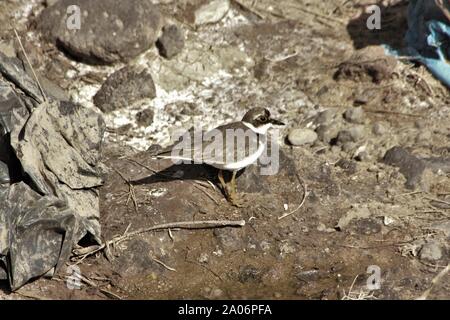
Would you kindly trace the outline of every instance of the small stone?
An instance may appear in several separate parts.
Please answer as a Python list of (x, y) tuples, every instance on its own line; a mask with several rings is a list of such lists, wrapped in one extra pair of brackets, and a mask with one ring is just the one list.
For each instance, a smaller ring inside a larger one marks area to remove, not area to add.
[(355, 161), (344, 159), (340, 159), (335, 165), (343, 169), (347, 174), (351, 175), (357, 172), (357, 166), (355, 162)]
[(421, 249), (419, 254), (421, 260), (434, 261), (440, 260), (442, 257), (442, 250), (440, 246), (435, 242), (430, 242), (425, 244), (424, 244)]
[(382, 123), (378, 122), (373, 125), (372, 130), (373, 133), (378, 136), (381, 136), (387, 133), (387, 129)]
[(341, 130), (338, 134), (336, 140), (336, 144), (341, 146), (349, 142), (353, 142), (356, 140), (354, 140), (350, 131), (346, 130)]
[(363, 152), (359, 152), (355, 157), (355, 160), (363, 162), (365, 162), (371, 159), (370, 158), (370, 157), (368, 152), (366, 151), (361, 151)]
[(312, 130), (308, 129), (292, 129), (288, 136), (288, 140), (292, 145), (297, 146), (303, 145), (306, 144), (310, 144), (316, 141), (318, 137), (317, 133)]
[(230, 0), (213, 0), (197, 9), (195, 12), (195, 24), (200, 25), (219, 22), (226, 14), (230, 8)]
[(344, 118), (349, 122), (351, 123), (362, 124), (365, 122), (365, 116), (364, 111), (361, 107), (357, 107), (355, 108), (351, 108), (347, 110), (344, 114)]
[(153, 122), (154, 115), (154, 111), (151, 109), (146, 109), (141, 111), (136, 114), (136, 121), (138, 125), (142, 127), (146, 127), (150, 126)]
[(424, 130), (420, 130), (415, 139), (415, 142), (418, 143), (425, 143), (431, 141), (432, 137), (432, 134), (430, 130), (422, 129)]
[(126, 107), (134, 103), (144, 99), (153, 99), (156, 95), (156, 89), (151, 75), (147, 70), (138, 71), (131, 67), (127, 66), (110, 75), (93, 98), (95, 105), (101, 110), (106, 113), (122, 108)]
[(223, 291), (221, 289), (217, 288), (212, 290), (211, 290), (210, 294), (210, 298), (213, 299), (218, 299), (222, 297), (223, 295)]
[(181, 29), (180, 29), (175, 25), (167, 25), (162, 30), (162, 34), (157, 41), (156, 45), (159, 51), (160, 55), (168, 59), (172, 58), (180, 53), (184, 47), (185, 44), (184, 39), (184, 35)]
[(328, 144), (336, 137), (338, 133), (338, 129), (334, 126), (326, 125), (320, 125), (316, 130), (317, 135), (320, 140), (321, 141)]
[(352, 127), (348, 130), (354, 142), (361, 140), (366, 136), (365, 127), (361, 125), (360, 126), (356, 126)]
[(352, 151), (356, 148), (356, 144), (352, 142), (347, 142), (342, 145), (342, 151), (347, 152), (347, 153)]
[(205, 264), (208, 263), (209, 257), (207, 253), (201, 253), (198, 259), (198, 262)]
[(384, 225), (387, 226), (388, 226), (394, 223), (395, 221), (392, 217), (388, 216), (384, 216), (383, 221)]
[(320, 112), (317, 116), (315, 122), (320, 125), (327, 125), (331, 123), (334, 120), (336, 113), (334, 110), (330, 109)]

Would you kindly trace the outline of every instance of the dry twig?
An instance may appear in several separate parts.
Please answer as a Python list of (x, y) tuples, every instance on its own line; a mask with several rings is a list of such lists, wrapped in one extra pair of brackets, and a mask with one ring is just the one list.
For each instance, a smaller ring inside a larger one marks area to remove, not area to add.
[(232, 221), (230, 220), (207, 220), (205, 221), (186, 221), (169, 223), (157, 225), (147, 228), (140, 229), (129, 233), (125, 232), (123, 235), (114, 237), (114, 238), (104, 243), (97, 248), (85, 253), (79, 257), (82, 261), (88, 256), (92, 255), (98, 252), (105, 250), (107, 247), (116, 245), (133, 237), (137, 235), (153, 231), (168, 229), (204, 229), (224, 227), (241, 227), (245, 226), (245, 220)]

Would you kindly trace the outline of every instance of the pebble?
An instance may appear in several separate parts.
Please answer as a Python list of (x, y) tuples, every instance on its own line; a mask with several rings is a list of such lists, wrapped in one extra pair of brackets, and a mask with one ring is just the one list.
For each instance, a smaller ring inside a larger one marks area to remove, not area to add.
[(341, 146), (346, 144), (347, 143), (356, 141), (353, 138), (352, 134), (347, 130), (340, 130), (338, 134), (336, 140), (336, 144)]
[(366, 136), (365, 127), (361, 125), (357, 126), (352, 127), (348, 130), (354, 142), (361, 140)]
[(148, 108), (141, 111), (136, 114), (136, 121), (138, 125), (142, 127), (146, 127), (150, 126), (153, 122), (154, 115), (154, 111), (152, 109)]
[(210, 294), (210, 298), (213, 299), (218, 299), (222, 297), (223, 295), (223, 291), (221, 289), (217, 288), (212, 290), (211, 290)]
[(219, 22), (226, 14), (230, 8), (230, 0), (213, 0), (197, 9), (195, 12), (195, 24), (200, 25), (214, 23)]
[(354, 107), (356, 108), (351, 108), (345, 111), (344, 115), (344, 119), (351, 123), (359, 124), (363, 124), (365, 121), (365, 115), (364, 111), (362, 107)]
[(323, 142), (328, 144), (336, 137), (338, 133), (338, 129), (334, 126), (326, 125), (320, 125), (316, 130), (317, 136), (318, 134), (318, 139)]
[(372, 130), (373, 134), (378, 135), (376, 136), (381, 136), (387, 133), (387, 129), (382, 123), (378, 122), (372, 126)]
[(165, 58), (170, 59), (174, 57), (180, 53), (184, 47), (185, 44), (184, 39), (184, 35), (181, 29), (174, 25), (167, 25), (162, 30), (162, 34), (159, 38), (156, 44), (157, 47), (161, 56)]
[(294, 129), (292, 130), (291, 130), (288, 136), (288, 140), (292, 145), (297, 146), (314, 143), (317, 140), (318, 136), (316, 132), (310, 129)]
[(317, 115), (315, 122), (320, 125), (327, 125), (331, 123), (334, 120), (336, 113), (334, 110), (329, 109), (321, 112)]
[(436, 261), (441, 259), (442, 257), (442, 250), (440, 246), (435, 242), (430, 242), (423, 245), (420, 251), (420, 260)]

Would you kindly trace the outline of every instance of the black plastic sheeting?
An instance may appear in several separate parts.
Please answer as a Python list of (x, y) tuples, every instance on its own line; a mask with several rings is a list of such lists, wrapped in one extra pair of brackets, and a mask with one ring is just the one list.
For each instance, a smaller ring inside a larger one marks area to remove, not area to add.
[(8, 57), (0, 52), (0, 280), (8, 280), (11, 290), (16, 290), (31, 279), (42, 276), (52, 276), (64, 266), (70, 256), (73, 246), (86, 236), (98, 242), (100, 238), (98, 187), (102, 184), (103, 168), (100, 162), (100, 151), (105, 125), (101, 115), (94, 111), (67, 101), (59, 101), (49, 88), (44, 88), (46, 99), (33, 79), (24, 69), (21, 60)]

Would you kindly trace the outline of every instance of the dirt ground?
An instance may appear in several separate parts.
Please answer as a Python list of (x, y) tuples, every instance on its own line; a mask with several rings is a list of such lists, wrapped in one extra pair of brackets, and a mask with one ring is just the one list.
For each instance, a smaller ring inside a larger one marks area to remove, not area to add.
[[(147, 232), (132, 236), (119, 244), (82, 260), (74, 257), (68, 264), (76, 263), (87, 280), (79, 290), (68, 290), (63, 270), (55, 279), (39, 279), (11, 294), (5, 287), (0, 293), (2, 299), (371, 299), (416, 299), (431, 288), (428, 299), (450, 299), (450, 279), (448, 274), (432, 287), (432, 281), (448, 264), (450, 259), (450, 99), (449, 92), (422, 66), (379, 55), (381, 43), (400, 47), (406, 26), (406, 1), (384, 1), (381, 31), (367, 30), (365, 8), (371, 1), (262, 0), (258, 1), (233, 1), (230, 13), (219, 23), (196, 28), (189, 24), (190, 9), (196, 2), (167, 1), (159, 7), (186, 30), (186, 51), (199, 43), (205, 52), (214, 51), (222, 62), (232, 57), (234, 62), (222, 65), (228, 76), (209, 84), (193, 79), (177, 84), (175, 91), (189, 89), (194, 98), (189, 101), (166, 102), (157, 112), (154, 127), (146, 131), (134, 125), (122, 130), (115, 120), (119, 114), (107, 118), (109, 132), (104, 145), (104, 163), (109, 169), (100, 199), (102, 235), (105, 241), (136, 230), (178, 221), (224, 220), (245, 221), (245, 226), (188, 230), (176, 228)], [(199, 165), (172, 166), (169, 160), (153, 160), (146, 149), (153, 144), (167, 144), (170, 127), (190, 127), (194, 118), (210, 127), (240, 117), (250, 106), (266, 106), (288, 125), (282, 129), (279, 173), (272, 176), (258, 176), (256, 167), (250, 167), (238, 177), (238, 188), (246, 200), (246, 206), (239, 209), (228, 204), (220, 190), (215, 169)], [(68, 91), (78, 101), (86, 101), (85, 92), (98, 88), (108, 68), (97, 67), (78, 77), (67, 80), (68, 58), (47, 44), (42, 44), (34, 34), (33, 24), (17, 18), (17, 28), (24, 35), (29, 28), (28, 47), (34, 48), (39, 71)], [(386, 152), (396, 145), (426, 162), (426, 169), (418, 174), (418, 181), (410, 186), (405, 171), (382, 160)], [(320, 138), (314, 144), (293, 147), (284, 139), (293, 128), (312, 128)], [(373, 290), (367, 287), (369, 266), (379, 266), (381, 287)], [(358, 127), (361, 137), (348, 144), (336, 133)], [(343, 113), (359, 105), (365, 113), (355, 122), (344, 118)], [(38, 1), (26, 12), (31, 22), (44, 5)], [(150, 51), (139, 58), (156, 63)], [(2, 38), (13, 39), (6, 30), (0, 33)], [(168, 92), (163, 78), (155, 80)], [(243, 59), (233, 49), (245, 54)], [(139, 108), (124, 116), (134, 115)], [(228, 50), (229, 57), (219, 50)]]

